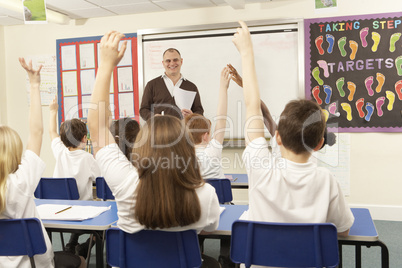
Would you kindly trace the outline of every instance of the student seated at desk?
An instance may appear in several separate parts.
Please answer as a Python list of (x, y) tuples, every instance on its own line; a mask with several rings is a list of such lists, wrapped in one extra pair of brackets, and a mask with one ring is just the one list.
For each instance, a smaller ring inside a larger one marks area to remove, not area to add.
[[(243, 154), (249, 180), (249, 210), (245, 218), (249, 220), (277, 222), (310, 223), (321, 223), (330, 222), (336, 225), (339, 235), (346, 236), (353, 223), (354, 218), (337, 181), (327, 169), (319, 167), (309, 161), (312, 152), (320, 149), (324, 141), (325, 119), (320, 107), (316, 103), (306, 100), (296, 100), (288, 103), (281, 115), (274, 138), (278, 146), (274, 147), (272, 154), (268, 149), (268, 145), (264, 137), (264, 123), (260, 107), (261, 103), (254, 62), (254, 54), (249, 31), (245, 23), (240, 21), (241, 27), (234, 36), (233, 41), (240, 53), (242, 61), (244, 94), (246, 109), (246, 119), (249, 123), (245, 130), (246, 148)], [(276, 153), (280, 149), (280, 154)]]
[[(127, 158), (118, 157), (120, 150), (109, 130), (110, 111), (106, 108), (109, 103), (109, 88), (112, 72), (124, 54), (127, 42), (123, 42), (119, 51), (119, 42), (125, 35), (115, 32), (110, 32), (101, 38), (100, 49), (101, 63), (99, 67), (92, 96), (91, 103), (98, 105), (98, 110), (89, 110), (88, 124), (92, 139), (99, 147), (94, 147), (95, 155), (107, 183), (115, 196), (119, 217), (117, 226), (126, 232), (133, 233), (146, 228), (173, 231), (193, 229), (199, 232), (203, 231), (212, 232), (218, 227), (220, 215), (220, 208), (214, 188), (210, 185), (203, 182), (196, 161), (194, 146), (186, 140), (189, 134), (183, 122), (174, 116), (157, 116), (150, 118), (140, 131), (136, 139), (130, 162)], [(219, 267), (218, 263), (210, 258), (203, 256), (204, 263), (209, 261), (216, 264), (208, 267)]]
[(221, 179), (225, 178), (223, 172), (221, 163), (223, 143), (226, 125), (227, 107), (227, 92), (230, 80), (229, 68), (225, 67), (221, 72), (218, 107), (216, 116), (217, 120), (212, 140), (211, 139), (211, 122), (202, 115), (194, 113), (185, 117), (184, 120), (191, 133), (192, 138), (194, 141), (198, 162), (200, 165), (201, 174), (204, 179), (217, 178)]
[[(34, 69), (31, 61), (28, 65), (23, 58), (19, 59), (21, 65), (28, 73), (30, 84), (29, 132), (29, 136), (26, 150), (23, 156), (23, 144), (17, 132), (7, 126), (0, 126), (0, 219), (40, 218), (36, 207), (33, 196), (45, 168), (45, 164), (39, 157), (41, 149), (43, 131), (42, 110), (40, 96), (40, 72), (42, 65), (38, 69)], [(41, 221), (44, 238), (46, 243), (47, 251), (43, 254), (33, 256), (37, 267), (78, 267), (86, 267), (85, 260), (75, 255), (64, 252), (58, 252), (54, 254), (51, 242)], [(4, 256), (0, 258), (0, 267), (31, 267), (30, 261), (28, 256)]]
[[(51, 147), (56, 161), (53, 178), (64, 178), (71, 177), (76, 179), (80, 200), (93, 200), (93, 183), (97, 177), (102, 176), (99, 167), (92, 154), (84, 151), (87, 141), (87, 128), (84, 122), (76, 118), (64, 121), (60, 126), (60, 137), (57, 131), (57, 116), (58, 108), (57, 97), (55, 97), (49, 106), (50, 112), (49, 132), (51, 140)], [(68, 242), (65, 247), (66, 251), (77, 254), (86, 258), (89, 245), (89, 238), (86, 242), (79, 245), (78, 241), (80, 234), (76, 233), (72, 233)]]

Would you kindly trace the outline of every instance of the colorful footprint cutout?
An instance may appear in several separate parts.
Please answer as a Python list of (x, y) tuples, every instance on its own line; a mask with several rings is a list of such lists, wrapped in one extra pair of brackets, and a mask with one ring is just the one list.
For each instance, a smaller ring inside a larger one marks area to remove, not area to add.
[(395, 100), (395, 95), (394, 93), (390, 91), (386, 91), (386, 98), (387, 98), (389, 102), (387, 106), (388, 111), (390, 111), (394, 108), (393, 107)]
[(319, 67), (315, 67), (312, 72), (312, 74), (314, 78), (317, 82), (319, 85), (323, 85), (324, 81), (320, 78), (320, 72)]
[(376, 75), (376, 79), (378, 83), (377, 87), (376, 88), (376, 92), (379, 93), (380, 93), (385, 82), (385, 76), (381, 73), (377, 73)]
[(374, 90), (373, 92), (372, 86), (374, 78), (373, 76), (370, 76), (366, 78), (364, 83), (368, 92), (368, 93), (369, 96), (373, 96), (374, 94)]
[(324, 73), (324, 77), (328, 78), (329, 76), (329, 70), (327, 62), (324, 60), (318, 60), (317, 63), (319, 67), (323, 69)]
[(324, 85), (323, 88), (324, 88), (324, 92), (326, 93), (325, 103), (328, 104), (330, 103), (330, 101), (332, 94), (332, 88), (328, 85)]
[(322, 101), (320, 97), (319, 96), (320, 90), (319, 86), (317, 86), (312, 89), (312, 94), (318, 104), (321, 105), (322, 103)]
[(390, 52), (394, 52), (396, 48), (395, 43), (400, 39), (401, 35), (401, 33), (395, 33), (391, 35), (390, 40), (390, 45), (389, 50)]
[(396, 92), (399, 99), (400, 100), (402, 100), (402, 80), (400, 80), (396, 82), (395, 85), (395, 92)]
[(372, 47), (372, 51), (375, 52), (377, 51), (378, 47), (379, 44), (381, 39), (381, 35), (380, 34), (376, 32), (372, 32), (372, 39), (374, 42), (373, 46)]
[(339, 78), (336, 82), (336, 86), (338, 90), (341, 97), (344, 97), (345, 95), (345, 91), (343, 90), (344, 82), (345, 78), (343, 77)]
[(350, 55), (350, 59), (353, 60), (357, 57), (356, 56), (358, 49), (358, 43), (352, 40), (350, 41), (349, 42), (349, 46), (352, 51)]
[(346, 37), (341, 37), (338, 41), (338, 47), (340, 51), (342, 57), (344, 57), (348, 54), (347, 53), (344, 47), (345, 47), (346, 43)]
[(368, 34), (369, 29), (370, 28), (367, 27), (363, 28), (360, 32), (360, 38), (362, 46), (363, 47), (365, 47), (363, 48), (367, 47), (368, 44), (366, 38)]
[(351, 101), (353, 100), (356, 89), (356, 85), (352, 82), (347, 82), (347, 86), (350, 92), (348, 96), (348, 100)]
[(325, 121), (326, 123), (329, 117), (329, 112), (327, 110), (323, 109), (322, 108), (323, 115), (324, 114)]
[(349, 103), (341, 103), (341, 106), (343, 110), (347, 113), (347, 116), (346, 117), (348, 121), (352, 121), (353, 117), (352, 116), (352, 112), (351, 107)]
[(402, 76), (402, 56), (400, 56), (396, 58), (395, 61), (395, 68), (396, 66), (398, 76)]
[(385, 102), (385, 97), (383, 96), (378, 98), (377, 97), (376, 104), (377, 114), (380, 118), (383, 114), (383, 112), (382, 107)]
[(337, 106), (335, 101), (334, 103), (330, 104), (328, 109), (329, 113), (334, 115), (338, 117), (341, 115), (339, 114), (341, 113), (337, 112)]
[(327, 51), (330, 55), (333, 51), (333, 47), (334, 47), (335, 40), (334, 36), (330, 34), (326, 34), (326, 41), (327, 41), (329, 45), (327, 49)]
[(355, 104), (360, 118), (362, 118), (366, 115), (365, 114), (363, 110), (364, 102), (364, 98), (361, 98), (357, 100)]
[(357, 100), (356, 103), (356, 107), (357, 111), (359, 114), (360, 118), (363, 118), (364, 116), (363, 108), (364, 104), (364, 98), (361, 98)]
[(372, 116), (374, 112), (374, 105), (369, 102), (367, 102), (365, 108), (367, 110), (367, 114), (365, 118), (366, 121), (370, 121)]
[(324, 49), (322, 48), (323, 40), (323, 36), (318, 36), (315, 40), (315, 44), (317, 48), (319, 54), (322, 55), (324, 54)]

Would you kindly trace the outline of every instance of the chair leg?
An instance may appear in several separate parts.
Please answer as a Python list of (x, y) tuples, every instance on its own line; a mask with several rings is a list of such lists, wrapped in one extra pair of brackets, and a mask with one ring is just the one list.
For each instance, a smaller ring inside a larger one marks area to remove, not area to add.
[(87, 268), (89, 268), (90, 259), (92, 246), (93, 240), (93, 234), (90, 234), (90, 240), (88, 248), (87, 256), (86, 260)]
[(32, 268), (36, 268), (35, 262), (33, 257), (30, 257), (30, 261), (31, 265)]
[(61, 231), (60, 233), (60, 237), (62, 246), (62, 250), (65, 251), (65, 246), (63, 233)]

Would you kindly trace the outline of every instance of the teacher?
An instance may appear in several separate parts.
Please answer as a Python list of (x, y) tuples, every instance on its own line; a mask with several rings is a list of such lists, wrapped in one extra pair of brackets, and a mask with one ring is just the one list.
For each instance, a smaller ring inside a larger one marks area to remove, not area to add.
[[(163, 75), (159, 76), (148, 82), (144, 90), (140, 108), (140, 114), (143, 119), (147, 120), (152, 116), (158, 114), (171, 115), (181, 119), (190, 114), (195, 113), (203, 115), (204, 110), (202, 106), (199, 92), (195, 84), (184, 78), (180, 71), (183, 63), (183, 60), (178, 50), (174, 48), (168, 48), (163, 54), (163, 61), (162, 61), (165, 71)], [(191, 91), (196, 93), (191, 109), (180, 109), (176, 104), (174, 97), (175, 88), (179, 88), (183, 90)]]

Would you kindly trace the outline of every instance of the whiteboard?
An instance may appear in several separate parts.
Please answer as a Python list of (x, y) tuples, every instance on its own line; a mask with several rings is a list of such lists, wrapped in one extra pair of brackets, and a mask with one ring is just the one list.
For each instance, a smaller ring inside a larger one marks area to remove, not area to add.
[[(165, 30), (158, 33), (158, 30), (139, 31), (137, 36), (139, 44), (139, 93), (141, 99), (146, 83), (154, 78), (163, 74), (164, 70), (162, 63), (163, 53), (166, 49), (172, 47), (179, 50), (183, 59), (181, 71), (184, 77), (194, 83), (198, 88), (204, 110), (204, 116), (211, 120), (213, 131), (218, 101), (218, 94), (221, 70), (230, 62), (242, 75), (240, 55), (232, 42), (233, 35), (238, 27), (237, 22), (225, 25), (208, 26), (215, 29), (203, 29), (186, 27), (176, 30)], [(303, 46), (301, 24), (293, 21), (293, 23), (258, 25), (252, 26), (248, 23), (253, 42), (257, 74), (260, 90), (261, 98), (267, 105), (276, 121), (284, 107), (289, 100), (303, 97), (303, 80), (304, 76), (302, 72), (304, 64), (303, 57)], [(244, 139), (245, 107), (242, 89), (231, 80), (228, 93), (228, 115), (227, 130), (225, 134), (225, 139)]]

